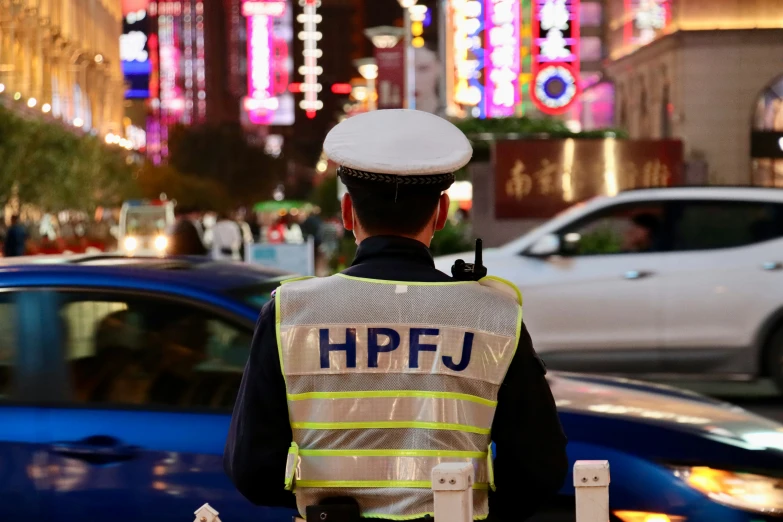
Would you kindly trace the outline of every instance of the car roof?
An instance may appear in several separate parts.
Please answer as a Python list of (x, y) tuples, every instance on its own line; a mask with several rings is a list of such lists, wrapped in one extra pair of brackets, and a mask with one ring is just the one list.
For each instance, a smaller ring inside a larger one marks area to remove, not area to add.
[(66, 285), (71, 277), (80, 279), (91, 276), (98, 278), (109, 277), (138, 280), (150, 284), (163, 283), (176, 285), (180, 284), (206, 291), (221, 291), (268, 282), (272, 283), (291, 277), (296, 274), (257, 265), (238, 262), (214, 261), (206, 257), (186, 256), (153, 257), (125, 256), (119, 254), (102, 254), (98, 255), (50, 255), (28, 256), (10, 259), (5, 259), (0, 262), (0, 287), (13, 285), (21, 275), (36, 276), (55, 276)]
[(694, 186), (637, 188), (622, 191), (610, 199), (633, 201), (651, 199), (657, 200), (686, 199), (708, 199), (783, 202), (783, 190), (777, 188), (746, 186), (725, 186)]

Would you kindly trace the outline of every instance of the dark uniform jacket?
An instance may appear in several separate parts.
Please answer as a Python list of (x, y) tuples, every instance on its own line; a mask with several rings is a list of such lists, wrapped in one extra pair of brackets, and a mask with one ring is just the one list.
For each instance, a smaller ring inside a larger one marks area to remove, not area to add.
[[(530, 337), (523, 323), (518, 348), (500, 390), (491, 435), (497, 449), (494, 467), (496, 490), (489, 495), (490, 520), (525, 520), (551, 499), (561, 487), (567, 473), (566, 440), (558, 418), (553, 397), (545, 377), (545, 367), (534, 351)], [(280, 366), (276, 340), (274, 302), (269, 302), (261, 311), (231, 422), (224, 455), (224, 469), (239, 491), (255, 505), (295, 507), (294, 494), (284, 490), (284, 471), (289, 447), (293, 438), (289, 422), (285, 385)], [(376, 236), (362, 241), (353, 264), (343, 273), (357, 277), (414, 282), (445, 282), (453, 279), (436, 269), (430, 252), (421, 242), (400, 237)]]

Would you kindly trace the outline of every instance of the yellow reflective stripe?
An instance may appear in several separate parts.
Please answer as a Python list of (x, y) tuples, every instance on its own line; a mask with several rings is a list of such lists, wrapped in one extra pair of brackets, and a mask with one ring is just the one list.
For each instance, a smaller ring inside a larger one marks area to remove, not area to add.
[[(431, 489), (432, 485), (431, 481), (313, 481), (301, 480), (296, 482), (297, 488), (402, 488)], [(485, 483), (474, 483), (472, 489), (477, 490), (485, 490), (489, 489), (489, 485)]]
[(517, 286), (513, 283), (505, 279), (495, 276), (486, 276), (479, 281), (486, 280), (492, 280), (506, 285), (513, 289), (515, 293), (517, 298), (517, 302), (519, 306), (523, 306), (523, 297), (521, 292)]
[(387, 449), (375, 450), (309, 450), (303, 449), (299, 451), (299, 455), (303, 456), (324, 457), (360, 457), (364, 456), (379, 457), (442, 457), (465, 458), (483, 458), (487, 457), (487, 452), (467, 451), (415, 450), (391, 450)]
[(387, 280), (364, 278), (338, 273), (337, 276), (347, 279), (357, 281), (381, 284), (412, 286), (447, 286), (467, 284), (477, 284), (473, 281), (460, 281), (438, 282), (424, 282), (402, 281)]
[(292, 423), (292, 429), (333, 430), (364, 429), (426, 429), (456, 431), (488, 435), (492, 430), (473, 426), (454, 424), (431, 422), (397, 422), (380, 421), (376, 422), (356, 422), (346, 423), (334, 422), (330, 423), (296, 422)]
[(284, 485), (284, 490), (291, 490), (295, 474), (300, 451), (296, 442), (292, 442), (288, 452), (288, 455), (286, 465), (286, 473)]
[[(288, 400), (293, 401), (297, 401), (315, 399), (348, 399), (371, 398), (396, 398), (401, 397), (424, 398), (450, 399), (467, 401), (491, 407), (497, 406), (497, 401), (490, 400), (475, 396), (461, 393), (420, 391), (402, 390), (384, 390), (382, 391), (329, 392), (314, 392), (295, 394), (288, 394)], [(521, 327), (521, 323), (517, 328), (517, 344)]]
[(494, 473), (492, 453), (492, 444), (490, 443), (488, 450), (486, 454), (487, 462), (487, 467), (489, 480), (489, 484), (490, 488), (493, 492), (497, 490), (494, 481)]
[(301, 276), (299, 277), (295, 277), (283, 280), (279, 283), (282, 285), (298, 281), (312, 279), (316, 277), (314, 276)]

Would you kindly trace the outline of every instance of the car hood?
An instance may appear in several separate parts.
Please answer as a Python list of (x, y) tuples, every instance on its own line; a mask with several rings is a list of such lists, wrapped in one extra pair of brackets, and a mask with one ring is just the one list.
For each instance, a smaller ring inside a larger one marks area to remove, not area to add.
[(554, 372), (549, 372), (548, 379), (559, 411), (583, 413), (607, 417), (624, 418), (644, 423), (662, 425), (684, 431), (695, 432), (714, 440), (750, 449), (769, 449), (783, 451), (783, 425), (751, 413), (740, 407), (706, 397), (696, 393), (667, 386), (619, 378)]

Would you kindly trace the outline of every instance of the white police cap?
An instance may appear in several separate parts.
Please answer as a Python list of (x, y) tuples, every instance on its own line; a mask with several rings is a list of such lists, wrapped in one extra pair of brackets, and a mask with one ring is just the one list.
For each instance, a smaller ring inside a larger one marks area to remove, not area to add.
[(329, 159), (340, 166), (340, 175), (373, 181), (418, 185), (432, 184), (453, 181), (453, 173), (467, 164), (472, 156), (472, 148), (466, 136), (454, 125), (445, 119), (423, 111), (396, 109), (372, 111), (348, 118), (337, 125), (328, 134), (324, 143), (324, 151)]

